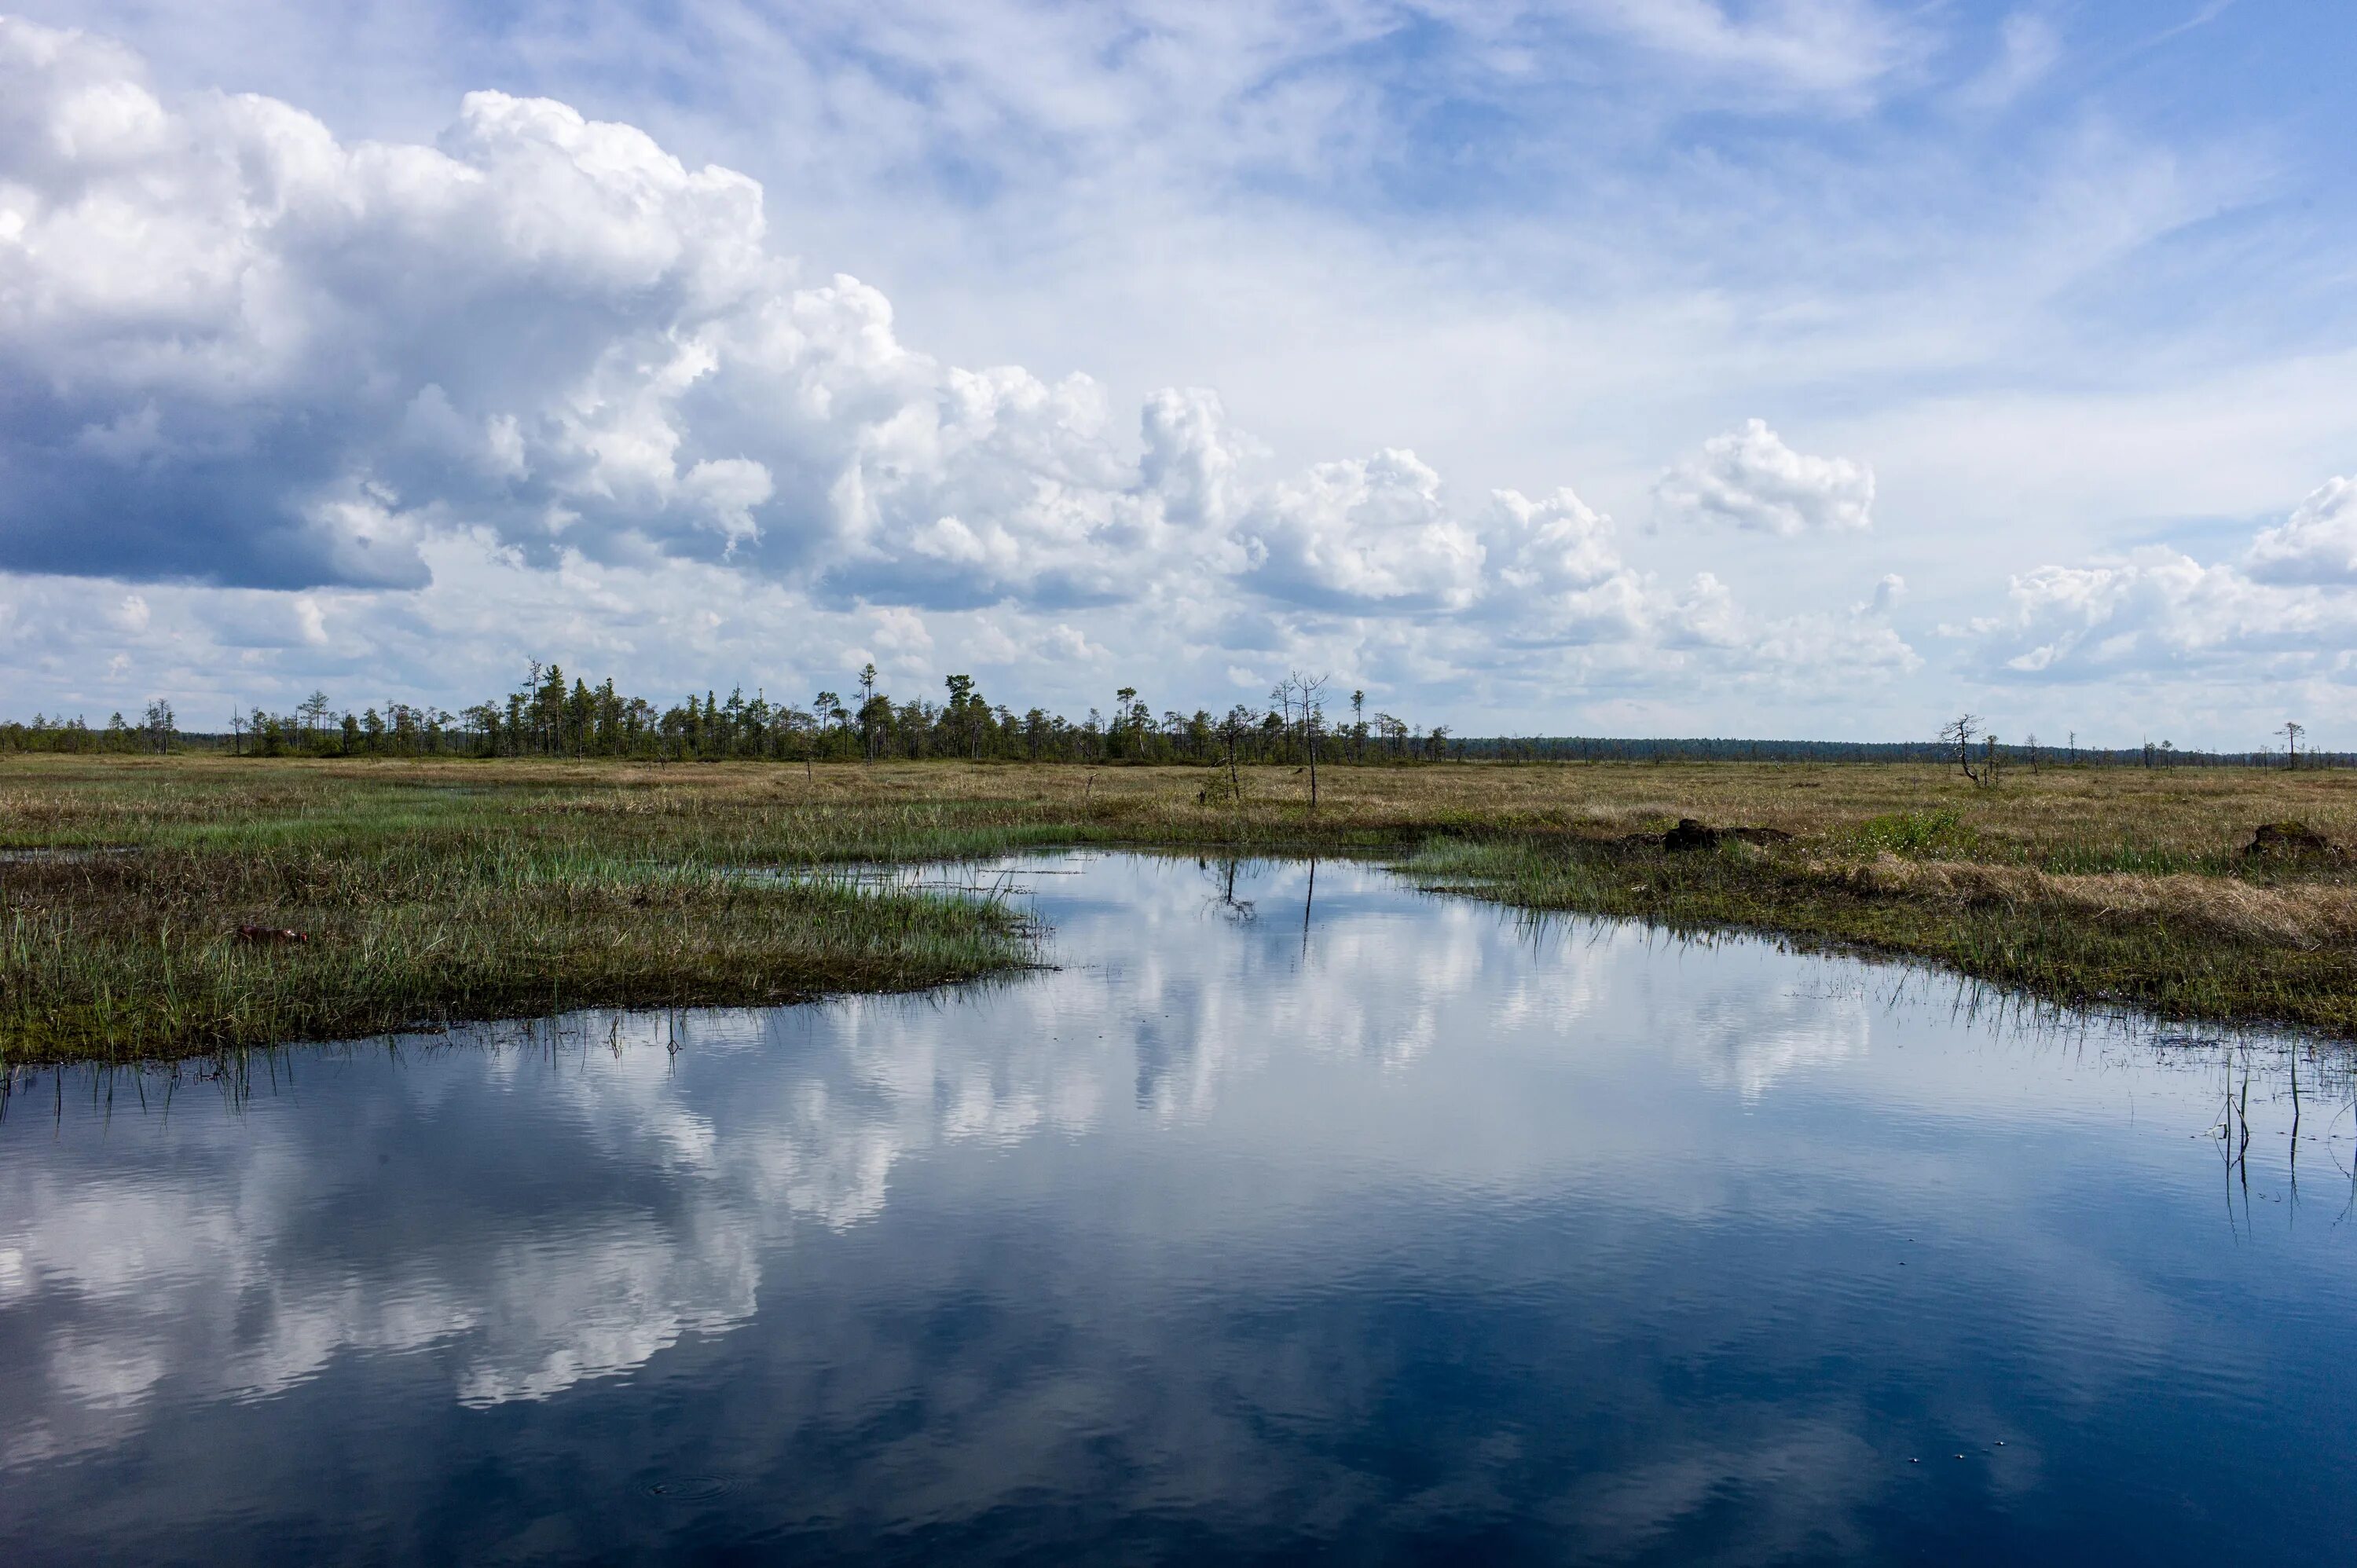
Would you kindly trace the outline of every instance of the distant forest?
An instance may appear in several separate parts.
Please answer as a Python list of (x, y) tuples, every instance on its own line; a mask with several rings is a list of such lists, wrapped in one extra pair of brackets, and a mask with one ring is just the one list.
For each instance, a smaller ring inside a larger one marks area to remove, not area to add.
[[(735, 689), (723, 700), (715, 690), (664, 707), (619, 693), (610, 677), (594, 687), (554, 664), (534, 663), (518, 688), (456, 713), (398, 701), (351, 710), (317, 691), (289, 712), (240, 714), (222, 731), (184, 730), (169, 701), (151, 702), (135, 722), (116, 712), (100, 727), (77, 715), (0, 722), (0, 751), (87, 753), (203, 751), (262, 757), (620, 757), (651, 760), (866, 760), (939, 757), (1071, 763), (1559, 763), (1737, 761), (1825, 764), (1956, 761), (1954, 738), (1881, 743), (1704, 738), (1462, 737), (1366, 708), (1364, 693), (1335, 693), (1323, 678), (1290, 676), (1272, 688), (1267, 704), (1155, 714), (1135, 687), (1120, 687), (1110, 708), (1075, 720), (1033, 706), (1022, 712), (987, 700), (970, 675), (948, 676), (943, 699), (897, 700), (880, 690), (871, 664), (845, 693), (820, 690), (806, 706)], [(2178, 748), (2168, 739), (2119, 749), (1977, 736), (1970, 759), (2006, 767), (2351, 767), (2357, 755), (2309, 749), (2296, 725), (2283, 746), (2233, 753)]]

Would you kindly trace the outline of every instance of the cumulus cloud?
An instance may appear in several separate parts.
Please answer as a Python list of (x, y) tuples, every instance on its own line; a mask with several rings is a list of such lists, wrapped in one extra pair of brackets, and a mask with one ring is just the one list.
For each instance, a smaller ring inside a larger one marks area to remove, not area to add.
[(1846, 458), (1813, 456), (1793, 452), (1763, 421), (1753, 417), (1738, 429), (1711, 438), (1695, 454), (1663, 475), (1653, 489), (1656, 506), (1664, 516), (1682, 521), (1711, 521), (1790, 538), (1808, 532), (1857, 532), (1870, 528), (1876, 481), (1871, 467)]
[(2357, 584), (2357, 478), (2333, 478), (2305, 499), (2282, 525), (2263, 531), (2255, 538), (2247, 560), (2249, 574), (2257, 581), (2276, 584)]
[[(511, 659), (517, 639), (641, 664), (651, 648), (724, 667), (793, 628), (792, 679), (852, 650), (904, 676), (938, 676), (940, 660), (1085, 662), (1158, 650), (1202, 672), (1304, 661), (1370, 682), (1501, 678), (1562, 693), (1610, 669), (1784, 671), (1798, 658), (1904, 664), (1904, 646), (1807, 631), (1808, 616), (1757, 618), (1709, 573), (1669, 584), (1622, 558), (1609, 520), (1570, 490), (1463, 497), (1405, 446), (1256, 479), (1265, 454), (1209, 389), (1162, 390), (1124, 417), (1089, 377), (951, 365), (902, 342), (884, 295), (845, 274), (812, 281), (775, 242), (760, 187), (726, 168), (688, 166), (636, 127), (588, 120), (561, 102), (474, 92), (435, 145), (342, 140), (311, 115), (267, 97), (159, 94), (137, 58), (102, 40), (0, 19), (0, 575), (6, 634), (27, 664), (110, 668), (126, 684), (162, 667), (207, 669), (214, 692), (269, 690), (268, 671), (452, 671), (454, 646)], [(1856, 463), (1794, 455), (1756, 420), (1663, 482), (1675, 506), (1783, 532), (1865, 527), (1873, 476)], [(153, 616), (88, 618), (70, 577), (139, 586)]]
[(1256, 579), (1283, 596), (1354, 605), (1464, 608), (1479, 596), (1483, 551), (1471, 527), (1453, 516), (1442, 495), (1440, 476), (1408, 450), (1385, 450), (1368, 459), (1322, 463), (1295, 482), (1280, 485), (1255, 510), (1245, 525)]
[(2046, 564), (2010, 579), (2006, 613), (1975, 620), (1959, 630), (1976, 639), (1991, 669), (2014, 675), (2071, 680), (2161, 674), (2279, 680), (2315, 676), (2346, 679), (2357, 670), (2357, 597), (2345, 591), (2357, 575), (2357, 484), (2337, 478), (2312, 493), (2283, 523), (2259, 532), (2240, 563), (2203, 564), (2179, 551), (2158, 545), (2082, 565)]
[[(963, 372), (902, 347), (882, 295), (847, 277), (808, 287), (770, 246), (760, 188), (724, 168), (690, 169), (634, 127), (590, 122), (562, 104), (476, 92), (437, 146), (339, 143), (319, 121), (269, 99), (208, 96), (167, 106), (147, 89), (136, 61), (104, 45), (12, 22), (0, 25), (0, 87), (16, 122), (0, 152), (0, 321), (8, 341), (0, 564), (38, 571), (106, 571), (263, 586), (423, 585), (422, 536), (477, 525), (544, 561), (560, 542), (591, 556), (742, 556), (770, 575), (898, 572), (915, 595), (1105, 594), (1114, 563), (1186, 548), (1103, 433), (1103, 400), (1082, 377), (1052, 387), (1017, 369)], [(1163, 468), (1211, 485), (1218, 458), (1189, 455), (1183, 428), (1163, 441)]]

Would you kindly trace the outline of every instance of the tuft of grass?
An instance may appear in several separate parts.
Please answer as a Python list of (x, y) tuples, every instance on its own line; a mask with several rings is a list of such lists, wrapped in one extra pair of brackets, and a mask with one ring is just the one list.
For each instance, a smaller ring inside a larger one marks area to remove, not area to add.
[(1865, 854), (1892, 854), (1904, 855), (1969, 854), (1977, 839), (1955, 807), (1882, 813), (1860, 823), (1849, 835), (1852, 847)]

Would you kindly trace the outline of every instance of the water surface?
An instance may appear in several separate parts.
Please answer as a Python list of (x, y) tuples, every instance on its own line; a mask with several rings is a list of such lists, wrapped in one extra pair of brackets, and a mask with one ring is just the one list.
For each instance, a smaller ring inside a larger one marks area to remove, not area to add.
[(2347, 1075), (2331, 1055), (1964, 1007), (1951, 983), (1743, 941), (1702, 947), (1589, 921), (1535, 925), (1480, 904), (1419, 896), (1375, 868), (1071, 855), (1001, 866), (1053, 927), (1058, 971), (995, 987), (763, 1012), (585, 1015), (463, 1036), (277, 1053), (239, 1082), (149, 1074), (16, 1074), (0, 1139), (0, 1562), (519, 1561), (2180, 1562), (2340, 1558), (2357, 1529), (2357, 1240)]

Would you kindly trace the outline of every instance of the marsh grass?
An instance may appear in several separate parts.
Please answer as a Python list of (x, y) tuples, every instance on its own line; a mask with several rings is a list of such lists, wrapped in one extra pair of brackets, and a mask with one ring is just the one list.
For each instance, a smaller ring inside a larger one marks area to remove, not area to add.
[(2133, 1008), (2168, 1017), (2294, 1025), (2341, 1035), (2357, 1034), (2357, 897), (2340, 887), (2286, 891), (2222, 876), (2057, 874), (2013, 865), (1908, 860), (1885, 851), (1871, 862), (1734, 845), (1687, 854), (1571, 842), (1520, 841), (1430, 845), (1403, 866), (1422, 886), (1526, 908), (1641, 918), (1677, 931), (1769, 931), (1800, 945), (1856, 950), (1932, 961), (1972, 978), (2059, 1004)]
[[(595, 815), (543, 815), (553, 803), (545, 790), (425, 795), (366, 779), (244, 792), (231, 775), (168, 772), (73, 780), (95, 798), (26, 804), (12, 792), (4, 822), (20, 849), (33, 822), (68, 852), (0, 863), (0, 1061), (154, 1058), (600, 1005), (748, 1004), (798, 1000), (840, 991), (907, 991), (1035, 962), (1037, 936), (1004, 901), (860, 886), (837, 875), (747, 875), (752, 848), (721, 816), (690, 810), (645, 817), (662, 832), (612, 832)], [(299, 929), (308, 940), (284, 945), (240, 940), (242, 925)], [(128, 841), (131, 853), (81, 854), (78, 845)]]
[[(815, 873), (848, 863), (970, 858), (1078, 843), (1210, 848), (1243, 854), (1370, 850), (1401, 861), (1420, 883), (1532, 908), (1643, 918), (1676, 929), (1745, 929), (1921, 958), (2053, 1001), (2116, 1003), (2195, 1019), (2287, 1022), (2357, 1035), (2357, 881), (2343, 855), (2252, 858), (2240, 853), (2259, 822), (2301, 820), (2343, 846), (2357, 843), (2357, 774), (2267, 771), (2020, 770), (1989, 791), (1931, 767), (1719, 764), (1327, 768), (1313, 811), (1304, 775), (1281, 768), (1243, 769), (1241, 800), (1203, 769), (919, 764), (773, 766), (20, 757), (0, 761), (1, 1060), (168, 1056), (275, 1040), (361, 1035), (423, 1022), (524, 1016), (579, 1006), (752, 1004), (852, 990), (914, 988), (1036, 961), (1038, 942), (1013, 910), (989, 900), (854, 886)], [(1785, 830), (1790, 844), (1680, 855), (1614, 845), (1682, 818)], [(309, 931), (301, 947), (246, 947), (232, 939), (244, 922)]]

